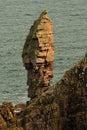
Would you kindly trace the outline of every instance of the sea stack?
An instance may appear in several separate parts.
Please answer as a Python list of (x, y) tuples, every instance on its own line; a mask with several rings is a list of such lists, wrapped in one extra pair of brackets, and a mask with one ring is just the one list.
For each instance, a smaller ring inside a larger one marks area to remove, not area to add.
[(24, 65), (28, 72), (28, 80), (29, 88), (28, 93), (31, 98), (31, 100), (27, 101), (26, 104), (21, 104), (23, 103), (18, 104), (14, 107), (11, 103), (7, 102), (3, 102), (0, 106), (0, 130), (87, 130), (87, 54), (76, 64), (71, 68), (65, 72), (65, 73), (58, 82), (51, 86), (49, 86), (51, 80), (53, 75), (54, 49), (53, 42), (52, 27), (52, 23), (47, 16), (47, 11), (44, 11), (40, 16), (35, 22), (33, 26), (32, 26), (29, 34), (26, 40), (23, 51), (23, 59)]
[(29, 97), (32, 98), (39, 95), (46, 90), (47, 90), (50, 85), (50, 81), (53, 77), (53, 73), (54, 57), (54, 42), (52, 30), (52, 22), (47, 15), (47, 11), (45, 9), (40, 15), (38, 19), (36, 20), (32, 26), (28, 35), (25, 42), (22, 55), (23, 59), (23, 62), (28, 74), (27, 75), (27, 84), (29, 85), (28, 94)]

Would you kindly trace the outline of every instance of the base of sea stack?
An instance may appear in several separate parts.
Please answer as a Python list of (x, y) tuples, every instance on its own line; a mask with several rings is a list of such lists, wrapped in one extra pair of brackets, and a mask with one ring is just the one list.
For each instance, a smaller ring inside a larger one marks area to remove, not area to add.
[(0, 130), (86, 130), (87, 128), (87, 57), (85, 56), (84, 58), (77, 63), (74, 67), (67, 71), (66, 72), (59, 82), (54, 85), (49, 87), (49, 89), (41, 94), (40, 96), (33, 99), (28, 103), (25, 105), (19, 105), (15, 107), (10, 103), (8, 103), (4, 102), (0, 107)]

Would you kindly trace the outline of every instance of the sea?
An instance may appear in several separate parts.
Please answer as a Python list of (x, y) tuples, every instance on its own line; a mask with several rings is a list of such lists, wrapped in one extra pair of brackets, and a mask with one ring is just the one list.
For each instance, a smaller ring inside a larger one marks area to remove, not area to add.
[(48, 10), (48, 15), (51, 19), (53, 22), (53, 32), (54, 36), (55, 52), (55, 58), (54, 73), (54, 77), (52, 81), (51, 80), (51, 84), (54, 84), (59, 81), (65, 72), (69, 69), (83, 57), (84, 57), (85, 53), (87, 53), (87, 0), (0, 0), (0, 103), (4, 101), (14, 102), (12, 103), (16, 104), (20, 102), (24, 103), (30, 99), (27, 96), (27, 91), (28, 87), (26, 83), (27, 81), (27, 72), (24, 67), (22, 61), (22, 56), (21, 58), (23, 46), (25, 42), (26, 36), (28, 35), (29, 31), (30, 28), (34, 21), (39, 17), (40, 13), (44, 10)]

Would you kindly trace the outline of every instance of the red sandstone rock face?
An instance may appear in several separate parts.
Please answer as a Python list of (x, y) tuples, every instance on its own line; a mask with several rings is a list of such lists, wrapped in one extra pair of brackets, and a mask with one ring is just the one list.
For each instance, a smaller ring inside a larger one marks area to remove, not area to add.
[(32, 98), (33, 97), (42, 93), (42, 92), (46, 89), (42, 87), (48, 87), (50, 85), (50, 81), (53, 77), (53, 73), (54, 55), (54, 44), (52, 30), (52, 21), (48, 18), (47, 13), (47, 11), (43, 11), (40, 16), (34, 23), (30, 30), (29, 36), (28, 34), (24, 47), (23, 52), (23, 61), (24, 65), (27, 70), (28, 74), (28, 82), (27, 82), (29, 86), (28, 92), (28, 96)]
[(5, 127), (6, 129), (6, 123), (1, 114), (0, 115), (0, 130), (4, 129)]
[(12, 103), (7, 102), (3, 102), (1, 106), (0, 107), (0, 130), (6, 130), (9, 126), (9, 129), (11, 125), (12, 126), (16, 127), (16, 116), (14, 112), (14, 108), (12, 104)]
[(0, 108), (0, 130), (87, 130), (87, 85), (86, 78), (87, 80), (87, 58), (86, 56), (72, 68), (67, 71), (66, 72), (59, 82), (52, 86), (50, 86), (48, 90), (44, 92), (39, 96), (32, 99), (26, 106), (22, 104), (17, 105), (16, 107), (19, 108), (21, 107), (25, 109), (15, 116), (13, 109), (14, 111), (14, 109), (11, 103), (3, 103), (1, 107)]
[(39, 97), (37, 97), (31, 100), (29, 106), (28, 106), (26, 111), (22, 114), (24, 114), (24, 119), (21, 121), (23, 121), (25, 125), (22, 127), (25, 128), (27, 130), (86, 130), (87, 128), (87, 86), (86, 88), (87, 82), (86, 83), (87, 76), (87, 58), (86, 56), (72, 68), (67, 71), (66, 72), (59, 82), (53, 86), (50, 86), (48, 90), (45, 92)]
[[(22, 112), (21, 110), (17, 115), (14, 111), (15, 110), (12, 104), (10, 103), (4, 102), (0, 107), (0, 130), (87, 130), (87, 54), (84, 58), (73, 67), (67, 71), (66, 72), (59, 82), (54, 85), (49, 87), (50, 88), (46, 87), (45, 88), (46, 84), (43, 85), (43, 89), (42, 86), (38, 87), (39, 81), (35, 83), (32, 78), (31, 81), (34, 84), (31, 88), (31, 95), (36, 93), (32, 93), (32, 90), (37, 92), (40, 91), (42, 95), (39, 95), (31, 100), (26, 105), (22, 104), (20, 104), (16, 105), (16, 110), (20, 108), (21, 108)], [(31, 64), (29, 61), (28, 52), (30, 56), (30, 54), (29, 47), (32, 53), (35, 52), (36, 48), (33, 51), (31, 46), (29, 46), (27, 51), (27, 45), (25, 44), (23, 56), (24, 64), (26, 68), (29, 72), (30, 74), (30, 66), (33, 70), (32, 64), (37, 66), (38, 67), (35, 60), (33, 56), (37, 56), (35, 55), (31, 55)], [(34, 32), (34, 28), (30, 29), (32, 30), (31, 37), (36, 36)], [(43, 16), (47, 14), (44, 12)], [(33, 74), (35, 73), (32, 70)], [(31, 79), (28, 76), (29, 80)], [(41, 65), (43, 65), (42, 62)], [(42, 71), (43, 73), (43, 68)], [(29, 91), (30, 93), (30, 88)]]

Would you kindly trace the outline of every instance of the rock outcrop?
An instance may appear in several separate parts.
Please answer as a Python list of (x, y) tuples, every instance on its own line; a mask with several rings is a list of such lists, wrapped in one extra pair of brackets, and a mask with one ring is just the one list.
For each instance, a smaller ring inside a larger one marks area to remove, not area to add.
[(30, 101), (30, 105), (28, 105), (27, 110), (23, 113), (24, 115), (24, 126), (25, 130), (86, 130), (87, 128), (87, 56), (86, 56), (75, 65), (74, 67), (67, 71), (58, 83), (52, 86), (45, 92), (39, 97), (34, 99)]
[(58, 103), (60, 111), (60, 124), (59, 122), (60, 129), (58, 130), (86, 130), (87, 128), (87, 54), (83, 59), (78, 62), (74, 67), (67, 71), (60, 81), (56, 84), (55, 89), (56, 100)]
[[(45, 87), (49, 88), (46, 90), (41, 92), (41, 94), (40, 94), (35, 97), (31, 98), (31, 100), (30, 101), (25, 104), (27, 105), (21, 104), (15, 106), (17, 107), (13, 107), (11, 103), (8, 103), (4, 102), (0, 107), (0, 130), (86, 130), (87, 128), (87, 55), (84, 55), (86, 56), (82, 59), (76, 64), (72, 68), (65, 72), (64, 76), (62, 77), (60, 81), (58, 81), (55, 85), (48, 87), (48, 85), (44, 83), (43, 88)], [(24, 55), (23, 56), (24, 65), (29, 72), (28, 72), (30, 75), (29, 64), (29, 58), (26, 51), (26, 54), (27, 55)], [(35, 88), (35, 92), (34, 95), (37, 91), (36, 88), (38, 89), (39, 88), (40, 89), (38, 85), (40, 83), (38, 80), (38, 83), (36, 82), (37, 87)], [(28, 52), (30, 47), (29, 44), (27, 47), (24, 47), (23, 55), (25, 50), (28, 46)], [(30, 82), (34, 83), (33, 85), (35, 85), (35, 83), (33, 80)], [(17, 112), (18, 109), (21, 108), (21, 111)], [(35, 47), (34, 51), (34, 53), (36, 49)], [(34, 64), (33, 60), (32, 63), (33, 64)], [(36, 80), (36, 77), (34, 77), (35, 79)], [(38, 65), (36, 64), (35, 64), (36, 66)], [(40, 75), (39, 78), (40, 80)], [(41, 80), (43, 79), (42, 77)]]
[(12, 103), (3, 102), (1, 106), (0, 107), (0, 130), (6, 130), (9, 126), (9, 129), (16, 127), (16, 114), (14, 112), (14, 108), (12, 104)]
[(32, 98), (36, 96), (41, 95), (42, 92), (48, 89), (47, 87), (51, 86), (50, 85), (50, 80), (51, 80), (53, 76), (53, 72), (54, 56), (54, 44), (52, 30), (52, 21), (48, 18), (46, 9), (41, 14), (40, 16), (34, 23), (30, 30), (30, 32), (26, 39), (26, 41), (24, 45), (22, 57), (23, 57), (23, 61), (24, 65), (27, 70), (28, 74), (27, 79), (28, 79), (27, 84), (29, 85), (28, 94), (29, 97)]
[[(4, 109), (3, 111), (3, 104), (0, 110), (0, 116), (1, 122), (0, 126), (1, 130), (44, 130), (86, 130), (87, 128), (87, 56), (86, 56), (72, 68), (66, 72), (59, 82), (52, 86), (50, 86), (48, 90), (44, 92), (38, 97), (32, 99), (29, 103), (30, 104), (26, 104), (26, 108), (22, 111), (21, 112), (16, 114), (16, 123), (15, 120), (15, 116), (13, 111), (13, 107), (12, 106), (12, 110)], [(9, 113), (11, 111), (11, 115), (6, 113), (6, 117), (4, 117), (4, 116), (7, 110), (8, 111), (7, 113)], [(5, 103), (5, 108), (7, 105), (9, 109), (10, 108), (9, 105)], [(9, 125), (10, 122), (10, 127)]]

